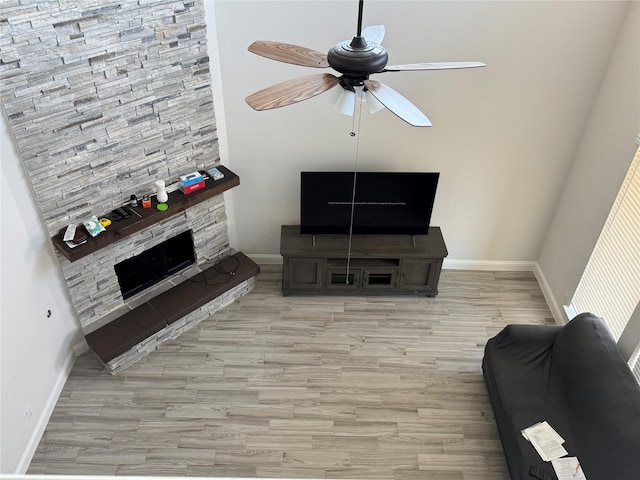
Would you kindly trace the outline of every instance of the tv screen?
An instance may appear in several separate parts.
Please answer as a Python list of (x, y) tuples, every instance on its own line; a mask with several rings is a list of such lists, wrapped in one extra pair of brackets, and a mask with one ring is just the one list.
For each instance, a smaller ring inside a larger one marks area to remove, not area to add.
[[(439, 173), (403, 172), (358, 172), (355, 176), (355, 200), (353, 210), (353, 234), (427, 234), (433, 208)], [(354, 172), (301, 172), (301, 223), (300, 230), (302, 234), (349, 233), (351, 220), (354, 180)]]

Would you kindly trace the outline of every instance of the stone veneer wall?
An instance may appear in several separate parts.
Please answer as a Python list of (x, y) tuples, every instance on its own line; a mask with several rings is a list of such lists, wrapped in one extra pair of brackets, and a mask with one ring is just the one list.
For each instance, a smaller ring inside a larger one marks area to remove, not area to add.
[(48, 230), (51, 236), (69, 223), (78, 223), (93, 214), (101, 215), (122, 204), (132, 194), (150, 193), (156, 179), (170, 181), (203, 165), (209, 167), (219, 163), (219, 155), (206, 40), (203, 0), (49, 0), (2, 0), (0, 11), (0, 95)]
[[(69, 223), (77, 224), (94, 214), (100, 216), (125, 203), (131, 194), (151, 193), (155, 180), (175, 181), (179, 175), (220, 163), (207, 50), (203, 0), (49, 0), (2, 0), (0, 7), (0, 96), (49, 235), (53, 235)], [(125, 302), (121, 296), (113, 265), (188, 229), (193, 231), (197, 268), (230, 255), (223, 196), (218, 196), (73, 263), (57, 255), (83, 330), (87, 334), (181, 279), (181, 275)], [(202, 307), (200, 316), (212, 311)]]

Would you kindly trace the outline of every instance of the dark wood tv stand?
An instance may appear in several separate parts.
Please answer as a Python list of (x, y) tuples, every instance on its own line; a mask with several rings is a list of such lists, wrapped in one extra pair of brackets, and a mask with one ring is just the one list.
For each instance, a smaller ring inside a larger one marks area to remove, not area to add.
[(300, 226), (283, 225), (281, 229), (281, 247), (280, 252), (283, 257), (282, 291), (285, 296), (292, 294), (359, 294), (374, 295), (413, 294), (436, 297), (443, 260), (448, 254), (440, 227), (430, 227), (428, 235), (352, 235), (351, 258), (347, 278), (347, 260), (349, 248), (349, 236), (340, 234), (300, 234)]

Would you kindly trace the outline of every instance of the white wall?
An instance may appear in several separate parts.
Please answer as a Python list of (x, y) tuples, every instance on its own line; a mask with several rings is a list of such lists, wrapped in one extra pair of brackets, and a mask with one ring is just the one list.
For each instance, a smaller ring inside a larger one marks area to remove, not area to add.
[[(21, 473), (26, 470), (74, 359), (72, 347), (83, 340), (59, 275), (57, 263), (31, 193), (3, 111), (0, 115), (1, 173), (1, 282), (0, 286), (1, 304), (0, 328), (1, 348), (1, 408), (0, 412), (1, 442), (0, 473)], [(32, 412), (31, 419), (24, 413), (29, 405)], [(47, 310), (52, 312), (48, 319)]]
[[(386, 24), (385, 44), (392, 64), (426, 61), (485, 60), (488, 68), (458, 71), (388, 73), (374, 76), (412, 100), (435, 123), (431, 129), (411, 128), (387, 111), (363, 117), (359, 151), (359, 170), (438, 171), (442, 172), (432, 223), (442, 227), (451, 259), (507, 261), (536, 261), (628, 7), (628, 2), (422, 2), (393, 0), (365, 2), (364, 24)], [(243, 101), (248, 94), (277, 82), (316, 73), (320, 70), (276, 62), (248, 53), (247, 46), (256, 39), (277, 40), (301, 45), (325, 52), (336, 42), (352, 37), (356, 29), (357, 1), (214, 1), (229, 155), (232, 169), (241, 176), (241, 184), (233, 193), (239, 247), (248, 254), (279, 254), (279, 225), (299, 223), (299, 172), (303, 170), (353, 170), (356, 141), (349, 136), (353, 121), (334, 112), (325, 94), (292, 106), (264, 112), (255, 112)]]
[[(213, 0), (204, 0), (205, 18), (207, 29), (207, 48), (210, 59), (209, 64), (211, 76), (214, 107), (216, 112), (216, 125), (218, 137), (219, 156), (222, 164), (233, 170), (233, 166), (229, 158), (227, 132), (226, 119), (224, 113), (224, 91), (222, 85), (221, 67), (220, 62), (218, 45), (219, 45), (217, 28), (215, 18), (215, 8)], [(227, 214), (227, 227), (230, 244), (232, 248), (237, 248), (238, 244), (237, 237), (236, 217), (234, 207), (232, 191), (227, 190), (224, 194), (226, 214)]]
[(539, 263), (555, 300), (559, 305), (567, 304), (574, 292), (635, 152), (637, 148), (636, 137), (640, 130), (640, 2), (632, 2), (608, 69), (595, 103), (549, 229), (539, 259)]

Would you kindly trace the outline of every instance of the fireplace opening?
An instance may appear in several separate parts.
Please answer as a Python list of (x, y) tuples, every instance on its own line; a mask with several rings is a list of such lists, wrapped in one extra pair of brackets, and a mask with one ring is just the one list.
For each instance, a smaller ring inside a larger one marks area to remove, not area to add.
[(189, 266), (195, 263), (195, 256), (192, 232), (188, 230), (149, 249), (136, 256), (121, 262), (114, 267), (117, 275), (123, 297), (126, 299), (138, 293)]

